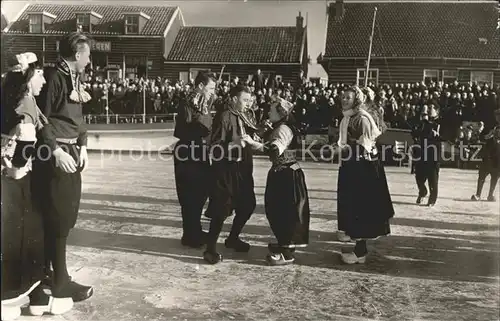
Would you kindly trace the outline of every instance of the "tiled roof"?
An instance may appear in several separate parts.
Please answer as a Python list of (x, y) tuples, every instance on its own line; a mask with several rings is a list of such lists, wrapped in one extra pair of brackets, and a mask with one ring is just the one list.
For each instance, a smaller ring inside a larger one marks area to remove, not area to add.
[(190, 26), (181, 28), (166, 61), (186, 62), (233, 63), (300, 63), (304, 28), (299, 30), (295, 27), (198, 27)]
[(6, 26), (7, 28), (8, 22), (4, 14), (2, 12), (1, 17), (1, 30), (3, 30)]
[[(369, 40), (373, 20), (374, 6), (378, 8), (377, 13), (372, 52), (372, 57), (431, 57), (485, 59), (500, 59), (500, 29), (496, 29), (499, 17), (498, 4), (494, 2), (483, 3), (437, 2), (384, 3), (344, 3), (345, 12), (342, 18), (336, 19), (335, 3), (330, 4), (326, 46), (324, 58), (333, 57), (367, 57), (369, 49)], [(480, 38), (486, 39), (487, 44), (481, 44)]]
[(54, 4), (33, 4), (28, 6), (17, 21), (9, 28), (9, 33), (29, 33), (29, 12), (42, 12), (44, 11), (56, 16), (52, 24), (46, 26), (45, 33), (52, 34), (63, 34), (76, 29), (76, 12), (94, 12), (104, 17), (97, 24), (93, 26), (91, 34), (98, 35), (117, 35), (124, 34), (124, 21), (123, 14), (133, 12), (143, 12), (152, 18), (148, 20), (139, 35), (156, 36), (154, 35), (163, 35), (177, 7), (157, 6), (133, 6), (99, 5), (76, 5)]

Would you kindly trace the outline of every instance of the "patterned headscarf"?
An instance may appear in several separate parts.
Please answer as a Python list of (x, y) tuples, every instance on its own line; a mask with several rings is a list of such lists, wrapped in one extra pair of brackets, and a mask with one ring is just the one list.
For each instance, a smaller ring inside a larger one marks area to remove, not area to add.
[(249, 109), (240, 111), (235, 109), (233, 103), (231, 99), (226, 98), (223, 103), (224, 104), (223, 113), (225, 120), (231, 124), (232, 132), (228, 132), (224, 126), (214, 126), (211, 135), (211, 142), (216, 142), (220, 140), (225, 141), (229, 137), (234, 138), (238, 137), (242, 137), (247, 134), (245, 126), (252, 129), (256, 131), (258, 130), (254, 114), (252, 109), (250, 107)]
[[(354, 86), (347, 90), (353, 91), (355, 95), (352, 109), (357, 108), (360, 114), (368, 119), (370, 123), (370, 128), (369, 132), (359, 138), (358, 143), (364, 147), (368, 152), (376, 152), (375, 143), (376, 139), (382, 134), (378, 127), (376, 122), (371, 114), (365, 109), (365, 105), (366, 97), (362, 90), (358, 86)], [(351, 117), (345, 115), (341, 122), (339, 130), (339, 136), (338, 145), (341, 147), (347, 146), (347, 139), (349, 122)]]
[(200, 113), (203, 115), (205, 115), (209, 113), (212, 105), (216, 99), (216, 95), (212, 95), (209, 99), (206, 99), (204, 95), (197, 90), (196, 89), (191, 91), (188, 95), (187, 99), (189, 103), (189, 107), (193, 109), (196, 113)]
[(347, 90), (349, 90), (353, 91), (355, 95), (354, 100), (353, 107), (351, 108), (357, 108), (362, 106), (365, 102), (367, 97), (363, 91), (359, 86), (354, 86)]
[(271, 103), (274, 104), (278, 104), (277, 107), (278, 112), (284, 116), (284, 118), (289, 117), (293, 109), (294, 105), (290, 102), (280, 97), (276, 94), (271, 97)]
[(230, 100), (228, 104), (228, 109), (233, 115), (237, 116), (238, 122), (238, 127), (240, 127), (242, 132), (241, 134), (245, 134), (244, 131), (245, 131), (243, 125), (244, 125), (255, 130), (257, 130), (257, 126), (255, 114), (251, 108), (245, 109), (240, 111), (235, 109), (233, 104)]

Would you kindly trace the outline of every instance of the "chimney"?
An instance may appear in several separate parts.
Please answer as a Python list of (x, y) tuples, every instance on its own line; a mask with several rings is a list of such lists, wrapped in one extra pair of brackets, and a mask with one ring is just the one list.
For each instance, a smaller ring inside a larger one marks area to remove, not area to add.
[(344, 4), (343, 0), (336, 0), (335, 5), (335, 17), (337, 21), (341, 20), (344, 16), (345, 11)]
[(299, 14), (296, 18), (296, 26), (297, 30), (300, 30), (305, 26), (303, 25), (304, 19), (301, 15), (301, 13), (299, 10)]

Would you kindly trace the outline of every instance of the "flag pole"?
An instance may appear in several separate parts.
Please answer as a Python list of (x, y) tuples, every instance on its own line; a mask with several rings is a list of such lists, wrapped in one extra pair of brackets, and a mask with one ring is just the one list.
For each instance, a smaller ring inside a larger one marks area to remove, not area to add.
[(377, 11), (378, 10), (377, 7), (375, 7), (374, 12), (372, 26), (371, 35), (370, 37), (369, 50), (366, 68), (365, 77), (365, 86), (368, 86), (368, 81), (370, 64), (371, 56), (373, 41), (374, 31), (376, 19)]
[(147, 84), (143, 83), (143, 113), (142, 117), (143, 123), (144, 125), (146, 122), (146, 85)]

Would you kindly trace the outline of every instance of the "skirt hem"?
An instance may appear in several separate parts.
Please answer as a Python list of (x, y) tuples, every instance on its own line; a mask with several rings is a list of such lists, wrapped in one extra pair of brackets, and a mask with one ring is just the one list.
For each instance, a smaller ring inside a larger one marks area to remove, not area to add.
[(41, 281), (40, 280), (31, 285), (31, 286), (27, 291), (23, 292), (16, 296), (12, 298), (6, 299), (2, 299), (1, 302), (3, 304), (11, 304), (16, 302), (29, 295), (36, 287), (40, 285)]

